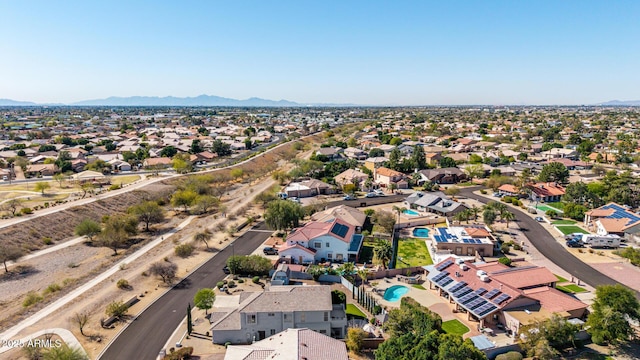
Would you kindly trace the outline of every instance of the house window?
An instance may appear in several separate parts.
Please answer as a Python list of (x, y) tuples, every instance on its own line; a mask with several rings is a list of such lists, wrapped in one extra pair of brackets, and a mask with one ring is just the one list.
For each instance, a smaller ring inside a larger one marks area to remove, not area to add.
[(257, 319), (256, 314), (247, 314), (247, 323), (254, 324), (256, 323)]
[(327, 255), (328, 259), (332, 259), (333, 257), (332, 253), (328, 253)]
[(271, 329), (270, 331), (270, 335), (275, 335), (276, 334), (276, 330), (275, 329)]
[(325, 322), (328, 321), (329, 316), (329, 312), (324, 312), (324, 320)]
[(318, 249), (321, 248), (321, 242), (315, 242), (314, 245), (314, 247)]
[(330, 243), (328, 242), (326, 242), (326, 246), (327, 248), (330, 247)]
[(275, 316), (275, 313), (268, 313), (269, 318), (270, 317)]
[(327, 333), (326, 330), (319, 330), (319, 333), (322, 334), (326, 334)]
[(302, 312), (304, 313), (301, 313), (300, 320), (303, 324), (306, 320), (306, 313)]
[(289, 314), (285, 313), (284, 316), (284, 322), (292, 322), (292, 314)]

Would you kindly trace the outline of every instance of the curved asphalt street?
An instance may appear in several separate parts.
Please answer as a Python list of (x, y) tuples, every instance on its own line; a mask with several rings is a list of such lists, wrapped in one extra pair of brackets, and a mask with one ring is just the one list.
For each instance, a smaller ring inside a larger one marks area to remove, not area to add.
[(158, 299), (133, 320), (113, 341), (98, 359), (155, 359), (167, 341), (186, 315), (187, 307), (198, 290), (202, 288), (213, 288), (217, 282), (222, 280), (225, 276), (222, 270), (228, 257), (233, 253), (237, 255), (246, 255), (250, 254), (271, 235), (264, 223), (260, 223), (233, 242), (233, 247), (228, 246)]
[[(594, 288), (600, 285), (608, 285), (619, 284), (615, 280), (599, 272), (570, 253), (542, 226), (536, 221), (522, 211), (516, 208), (510, 207), (510, 211), (514, 214), (516, 219), (519, 223), (521, 229), (525, 235), (541, 254), (576, 278), (587, 283)], [(478, 188), (467, 188), (461, 190), (460, 195), (476, 200), (486, 204), (491, 201), (484, 197), (473, 193)], [(636, 291), (636, 296), (640, 298), (640, 292)]]

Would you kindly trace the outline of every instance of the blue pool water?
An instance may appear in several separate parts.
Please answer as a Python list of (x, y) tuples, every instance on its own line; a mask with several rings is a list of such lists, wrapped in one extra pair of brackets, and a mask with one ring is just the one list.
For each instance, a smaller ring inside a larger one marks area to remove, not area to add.
[(410, 216), (418, 216), (421, 215), (417, 212), (413, 210), (407, 209), (406, 209), (402, 211), (404, 212), (403, 213)]
[(429, 230), (426, 228), (415, 228), (413, 231), (413, 235), (414, 237), (423, 238), (428, 238), (429, 236)]
[(399, 301), (402, 296), (406, 294), (409, 290), (409, 288), (405, 286), (399, 285), (395, 285), (385, 290), (385, 292), (383, 296), (384, 299), (390, 302), (394, 302)]

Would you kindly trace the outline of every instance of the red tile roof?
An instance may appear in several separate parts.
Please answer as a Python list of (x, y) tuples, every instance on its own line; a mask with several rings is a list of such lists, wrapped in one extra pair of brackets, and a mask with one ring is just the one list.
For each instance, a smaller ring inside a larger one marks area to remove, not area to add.
[(546, 287), (533, 288), (535, 289), (524, 290), (524, 295), (530, 298), (537, 300), (543, 308), (554, 313), (559, 313), (565, 311), (571, 311), (588, 308), (586, 304), (554, 288)]
[(565, 194), (565, 188), (560, 185), (553, 183), (536, 183), (531, 186), (532, 191), (537, 195), (542, 196), (556, 196), (560, 195), (560, 196)]
[(544, 267), (521, 267), (523, 269), (513, 268), (501, 273), (500, 271), (494, 272), (488, 272), (490, 277), (510, 286), (514, 288), (521, 289), (529, 287), (546, 285), (547, 284), (557, 282), (557, 279), (553, 273)]
[(381, 167), (376, 170), (376, 172), (377, 174), (382, 176), (393, 177), (403, 176), (403, 173), (390, 169), (383, 167)]

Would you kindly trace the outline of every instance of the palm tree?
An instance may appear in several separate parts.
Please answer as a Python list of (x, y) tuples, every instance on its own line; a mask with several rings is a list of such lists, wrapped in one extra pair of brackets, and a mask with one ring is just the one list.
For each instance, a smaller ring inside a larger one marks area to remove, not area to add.
[(397, 219), (396, 224), (399, 224), (400, 222), (400, 214), (407, 210), (405, 207), (403, 207), (393, 206), (392, 208), (397, 214)]
[(480, 211), (482, 210), (475, 205), (471, 205), (473, 206), (469, 209), (470, 213), (472, 213), (474, 217), (474, 221), (476, 221), (479, 213), (482, 212)]
[(340, 267), (340, 271), (344, 274), (342, 275), (350, 275), (354, 273), (355, 267), (354, 263), (350, 262), (346, 262)]
[(367, 269), (363, 267), (363, 268), (357, 270), (357, 274), (358, 276), (361, 280), (361, 285), (363, 285), (367, 283), (367, 279), (368, 271)]
[(193, 238), (193, 241), (197, 243), (202, 242), (204, 242), (208, 250), (209, 248), (208, 241), (212, 239), (213, 235), (207, 228), (203, 231), (195, 234)]
[(508, 211), (503, 214), (501, 212), (501, 219), (505, 220), (506, 222), (506, 227), (508, 230), (509, 225), (509, 221), (511, 221), (515, 219), (515, 215), (511, 212)]
[(466, 215), (463, 210), (462, 212), (459, 212), (454, 215), (454, 220), (458, 221), (460, 223), (468, 217)]
[(373, 249), (374, 257), (375, 261), (382, 264), (383, 268), (387, 269), (387, 264), (391, 261), (393, 254), (393, 249), (390, 243), (385, 240), (379, 239)]

